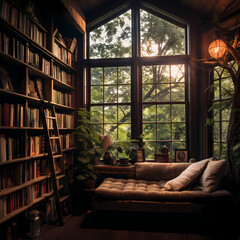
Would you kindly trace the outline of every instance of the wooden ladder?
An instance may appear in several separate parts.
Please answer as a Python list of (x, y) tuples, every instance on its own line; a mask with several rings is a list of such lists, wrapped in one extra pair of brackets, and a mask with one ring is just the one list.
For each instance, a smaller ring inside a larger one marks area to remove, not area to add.
[(51, 104), (44, 102), (43, 101), (41, 114), (42, 116), (43, 126), (45, 133), (45, 138), (46, 148), (48, 155), (48, 161), (52, 179), (54, 194), (57, 217), (59, 225), (63, 225), (66, 220), (70, 218), (72, 213), (70, 196), (69, 194), (67, 177), (66, 177), (64, 164), (62, 151), (61, 146), (61, 141), (59, 131), (57, 124), (57, 120), (56, 116), (55, 107)]

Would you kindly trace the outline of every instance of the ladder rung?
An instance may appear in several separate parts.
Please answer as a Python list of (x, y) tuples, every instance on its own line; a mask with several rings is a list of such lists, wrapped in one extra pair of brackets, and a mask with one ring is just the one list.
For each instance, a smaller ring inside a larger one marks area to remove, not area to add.
[(60, 198), (60, 202), (62, 202), (69, 198), (69, 196), (67, 195), (65, 196), (64, 196)]
[(54, 136), (56, 137), (50, 137), (50, 139), (60, 139), (60, 137), (58, 136)]
[(53, 158), (59, 158), (63, 156), (60, 154), (58, 155), (53, 155)]
[(58, 175), (57, 174), (56, 179), (58, 179), (58, 180), (65, 177), (65, 175), (63, 174), (62, 175)]
[(46, 116), (47, 119), (56, 119), (56, 117)]

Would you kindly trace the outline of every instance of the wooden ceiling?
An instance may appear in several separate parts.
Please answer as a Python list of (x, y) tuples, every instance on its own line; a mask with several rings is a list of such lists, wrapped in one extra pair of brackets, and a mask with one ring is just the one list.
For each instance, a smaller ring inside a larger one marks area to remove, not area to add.
[[(222, 17), (227, 17), (230, 15), (235, 13), (240, 10), (240, 0), (173, 0), (170, 2), (174, 2), (179, 5), (177, 6), (181, 5), (184, 8), (186, 8), (199, 14), (205, 19), (209, 17), (210, 16), (216, 15)], [(109, 8), (109, 6), (114, 7), (113, 2), (116, 6), (116, 3), (120, 4), (126, 2), (126, 0), (117, 0), (119, 1), (111, 0), (76, 0), (79, 6), (83, 13), (86, 17), (87, 21), (89, 20), (91, 21), (96, 13), (105, 8)], [(155, 0), (157, 1), (159, 5), (160, 4), (159, 0)]]

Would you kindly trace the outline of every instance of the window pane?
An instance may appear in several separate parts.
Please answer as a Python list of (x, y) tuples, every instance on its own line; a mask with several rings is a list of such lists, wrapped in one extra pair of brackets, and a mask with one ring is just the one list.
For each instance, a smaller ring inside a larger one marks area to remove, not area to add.
[(97, 86), (92, 86), (91, 89), (91, 103), (103, 103), (103, 87)]
[(222, 111), (222, 120), (229, 121), (230, 117), (231, 110), (229, 107), (225, 109)]
[(117, 103), (117, 87), (115, 86), (105, 86), (104, 89), (104, 103)]
[(112, 141), (116, 141), (117, 139), (117, 124), (105, 124), (104, 127), (104, 135), (109, 135), (111, 137)]
[(169, 124), (158, 124), (158, 140), (171, 140), (171, 125)]
[(175, 122), (184, 122), (185, 120), (185, 105), (183, 104), (173, 104), (172, 107), (172, 121)]
[(214, 99), (217, 100), (220, 98), (219, 87), (219, 81), (215, 81), (214, 84)]
[(104, 84), (117, 84), (117, 68), (115, 67), (108, 67), (104, 68)]
[(171, 68), (171, 82), (184, 82), (185, 80), (185, 72), (184, 74), (185, 70), (184, 65), (172, 65)]
[(170, 122), (170, 105), (160, 104), (162, 105), (158, 105), (157, 108), (157, 121), (160, 122)]
[(116, 123), (117, 121), (117, 106), (104, 106), (104, 122), (107, 123)]
[(92, 68), (91, 71), (91, 84), (94, 85), (102, 85), (103, 83), (103, 69), (101, 68)]
[(121, 122), (126, 122), (130, 123), (131, 121), (131, 108), (132, 107), (128, 106), (119, 105), (118, 108), (118, 121)]
[(140, 20), (141, 52), (141, 56), (155, 56), (172, 55), (176, 55), (185, 54), (185, 29), (177, 26), (160, 18), (149, 13), (143, 10), (140, 10)]
[(170, 102), (170, 84), (158, 84), (157, 87), (158, 89), (157, 90), (158, 102)]
[(143, 124), (143, 130), (144, 138), (147, 140), (156, 140), (156, 124)]
[(143, 105), (143, 122), (156, 122), (156, 105)]
[(117, 58), (130, 57), (132, 56), (131, 33), (131, 9), (123, 14), (112, 20), (100, 27), (91, 32), (90, 33), (90, 58), (94, 59), (99, 58)]
[(131, 68), (127, 66), (125, 67), (119, 67), (118, 70), (118, 83), (121, 84), (131, 84)]
[(94, 124), (93, 126), (95, 131), (96, 130), (100, 135), (101, 135), (105, 134), (103, 132), (103, 125), (101, 124), (102, 125), (98, 124)]
[(118, 135), (119, 133), (118, 138), (120, 140), (127, 140), (128, 134), (130, 131), (131, 133), (131, 124), (120, 124), (118, 130)]
[(185, 128), (185, 124), (181, 123), (176, 123), (172, 124), (172, 130), (173, 140), (185, 140), (185, 132), (186, 132)]
[(152, 83), (154, 82), (153, 73), (153, 69), (152, 71), (153, 66), (143, 66), (142, 69), (143, 74), (142, 77), (142, 82), (145, 83)]
[(92, 106), (90, 110), (91, 114), (91, 122), (94, 123), (102, 123), (103, 121), (103, 107), (101, 106)]
[(155, 151), (156, 153), (156, 142), (146, 142), (145, 145), (145, 158), (148, 159), (154, 159)]
[(227, 138), (228, 128), (228, 124), (229, 126), (228, 122), (222, 122), (222, 137), (221, 141), (223, 142), (227, 142)]
[(214, 141), (220, 141), (220, 122), (215, 122), (214, 125), (214, 136), (213, 137)]
[(155, 86), (151, 85), (144, 85), (142, 86), (143, 96), (143, 102), (155, 102)]
[(185, 99), (185, 89), (184, 84), (175, 84), (171, 86), (171, 100), (174, 101), (184, 101)]
[(129, 85), (120, 85), (118, 88), (118, 95), (119, 101), (120, 103), (124, 103), (131, 102), (131, 86)]
[(221, 97), (222, 99), (231, 98), (232, 96), (233, 91), (234, 93), (234, 88), (233, 83), (231, 79), (232, 78), (228, 78), (221, 81)]

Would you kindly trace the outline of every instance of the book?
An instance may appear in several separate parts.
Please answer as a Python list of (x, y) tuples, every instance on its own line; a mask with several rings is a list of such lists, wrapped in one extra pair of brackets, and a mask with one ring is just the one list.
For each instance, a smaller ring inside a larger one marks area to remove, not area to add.
[(0, 157), (0, 162), (5, 162), (7, 160), (6, 147), (6, 139), (4, 134), (1, 134), (0, 137), (0, 150), (1, 148)]
[(28, 86), (29, 86), (29, 90), (28, 95), (32, 97), (38, 98), (37, 92), (36, 92), (34, 80), (29, 79)]
[(0, 66), (0, 87), (3, 89), (12, 91), (14, 90), (9, 76), (7, 70)]
[(36, 79), (35, 83), (36, 81), (36, 84), (37, 94), (40, 99), (44, 99), (43, 88), (44, 84), (43, 83), (43, 79)]
[(76, 47), (77, 43), (77, 39), (74, 37), (70, 45), (69, 49), (71, 53), (73, 53)]

